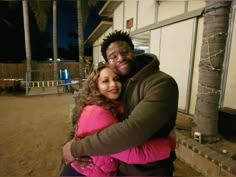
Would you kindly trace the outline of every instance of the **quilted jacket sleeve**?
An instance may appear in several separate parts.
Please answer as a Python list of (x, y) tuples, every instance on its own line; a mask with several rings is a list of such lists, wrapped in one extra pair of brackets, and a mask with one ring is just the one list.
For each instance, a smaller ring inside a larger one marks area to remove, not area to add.
[(157, 138), (150, 140), (143, 144), (143, 145), (131, 148), (127, 150), (114, 154), (110, 155), (113, 157), (128, 164), (144, 164), (148, 163), (165, 159), (169, 157), (170, 153), (170, 151), (175, 147), (171, 147), (171, 146), (174, 142), (175, 141), (170, 138)]

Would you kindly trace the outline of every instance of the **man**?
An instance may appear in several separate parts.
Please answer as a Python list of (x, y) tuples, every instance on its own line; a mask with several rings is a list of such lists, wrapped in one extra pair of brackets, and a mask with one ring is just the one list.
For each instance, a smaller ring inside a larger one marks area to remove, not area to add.
[[(142, 144), (150, 138), (163, 137), (167, 137), (175, 125), (178, 106), (178, 88), (174, 78), (159, 70), (159, 62), (154, 54), (144, 54), (135, 56), (133, 43), (128, 33), (120, 31), (116, 31), (107, 36), (102, 43), (101, 51), (104, 58), (111, 66), (114, 72), (120, 75), (124, 84), (123, 99), (125, 114), (125, 120), (109, 127), (100, 132), (85, 138), (79, 141), (71, 141), (63, 147), (64, 158), (68, 163), (81, 156), (95, 155), (106, 155), (119, 152), (134, 146)], [(173, 162), (175, 159), (175, 152), (172, 152), (167, 159), (143, 165), (132, 165), (120, 162), (119, 173), (120, 176), (173, 176)]]

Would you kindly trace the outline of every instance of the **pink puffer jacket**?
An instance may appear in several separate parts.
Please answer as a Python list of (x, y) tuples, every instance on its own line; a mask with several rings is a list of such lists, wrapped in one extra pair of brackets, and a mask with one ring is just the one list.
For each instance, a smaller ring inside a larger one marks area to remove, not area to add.
[[(91, 168), (82, 169), (74, 162), (71, 163), (71, 166), (80, 173), (86, 176), (96, 177), (101, 176), (116, 176), (116, 174), (118, 167), (119, 160), (129, 164), (143, 164), (168, 158), (171, 150), (175, 149), (175, 144), (173, 144), (174, 141), (169, 138), (159, 138), (157, 139), (153, 139), (147, 142), (140, 146), (129, 149), (115, 154), (103, 156), (91, 156), (93, 162)], [(78, 123), (76, 128), (75, 137), (80, 138), (84, 138), (82, 137), (88, 136), (105, 128), (119, 121), (114, 117), (112, 113), (101, 106), (95, 105), (90, 105), (85, 107), (81, 115)], [(119, 102), (119, 108), (122, 113), (122, 105)]]

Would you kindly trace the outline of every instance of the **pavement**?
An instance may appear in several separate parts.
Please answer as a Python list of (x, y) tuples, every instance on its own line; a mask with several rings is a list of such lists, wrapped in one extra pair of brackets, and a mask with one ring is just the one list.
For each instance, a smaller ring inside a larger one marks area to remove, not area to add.
[(191, 134), (191, 124), (192, 118), (188, 118), (190, 116), (179, 113), (177, 119), (176, 131), (177, 141), (177, 147), (176, 152), (178, 159), (179, 159), (204, 176), (210, 177), (223, 176), (229, 176), (236, 177), (236, 143), (235, 138), (228, 139), (228, 138), (222, 136), (220, 140), (214, 143), (209, 144), (206, 143), (202, 144), (195, 140), (193, 138)]
[(175, 170), (174, 172), (174, 176), (184, 177), (195, 176), (204, 176), (199, 172), (197, 171), (189, 165), (178, 158), (177, 158), (174, 163)]
[(60, 87), (53, 86), (49, 87), (31, 87), (28, 92), (28, 95), (26, 96), (42, 95), (57, 94), (61, 94), (65, 93), (65, 91), (67, 90), (63, 89), (67, 87)]

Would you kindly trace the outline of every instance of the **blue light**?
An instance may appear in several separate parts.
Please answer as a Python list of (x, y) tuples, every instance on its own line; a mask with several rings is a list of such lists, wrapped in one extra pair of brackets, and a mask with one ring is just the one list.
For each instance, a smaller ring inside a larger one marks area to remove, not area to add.
[(68, 72), (66, 68), (65, 71), (65, 80), (66, 80), (70, 79), (68, 77)]

